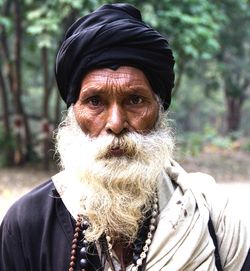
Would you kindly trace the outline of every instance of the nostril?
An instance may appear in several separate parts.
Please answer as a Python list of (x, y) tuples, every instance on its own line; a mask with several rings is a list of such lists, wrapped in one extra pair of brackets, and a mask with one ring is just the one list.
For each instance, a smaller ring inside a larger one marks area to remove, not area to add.
[(109, 134), (117, 136), (121, 136), (129, 132), (128, 128), (124, 128), (120, 130), (115, 130), (111, 128), (108, 128), (107, 130), (106, 128), (106, 132)]

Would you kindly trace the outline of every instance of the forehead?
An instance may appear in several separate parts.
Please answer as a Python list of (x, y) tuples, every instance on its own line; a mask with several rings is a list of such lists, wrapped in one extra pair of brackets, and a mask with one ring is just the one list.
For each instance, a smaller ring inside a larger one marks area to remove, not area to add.
[(83, 89), (91, 85), (96, 86), (101, 86), (110, 87), (114, 88), (115, 87), (119, 88), (120, 87), (125, 88), (123, 87), (134, 88), (144, 88), (153, 92), (153, 91), (149, 82), (143, 71), (134, 67), (122, 66), (115, 70), (107, 68), (95, 69), (89, 72), (82, 80), (81, 89)]

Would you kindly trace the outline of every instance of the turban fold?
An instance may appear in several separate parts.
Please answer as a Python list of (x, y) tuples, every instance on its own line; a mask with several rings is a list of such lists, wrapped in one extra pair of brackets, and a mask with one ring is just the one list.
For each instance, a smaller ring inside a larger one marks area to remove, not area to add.
[(91, 69), (98, 68), (113, 68), (123, 66), (132, 66), (142, 70), (151, 84), (153, 91), (161, 97), (165, 110), (169, 107), (171, 100), (171, 92), (174, 85), (174, 60), (172, 52), (166, 39), (159, 33), (143, 22), (139, 10), (132, 6), (127, 4), (106, 4), (93, 12), (77, 20), (68, 30), (57, 54), (55, 70), (56, 79), (61, 96), (66, 103), (68, 107), (78, 99), (80, 90), (81, 83), (84, 77)]

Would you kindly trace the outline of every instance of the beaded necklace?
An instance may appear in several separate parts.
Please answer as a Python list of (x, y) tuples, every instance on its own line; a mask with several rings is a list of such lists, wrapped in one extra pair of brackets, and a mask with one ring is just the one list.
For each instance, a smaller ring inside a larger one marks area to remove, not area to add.
[[(149, 222), (147, 226), (147, 230), (144, 242), (142, 240), (144, 234), (139, 232), (139, 238), (135, 241), (134, 245), (133, 256), (133, 262), (130, 271), (141, 271), (146, 259), (150, 244), (151, 244), (154, 232), (156, 228), (156, 219), (158, 212), (158, 197), (155, 197), (153, 201), (151, 216)], [(76, 267), (77, 256), (77, 249), (80, 244), (81, 247), (79, 254), (80, 258), (79, 263), (80, 271), (88, 271), (89, 261), (88, 263), (87, 256), (89, 243), (84, 237), (89, 224), (87, 220), (84, 220), (84, 216), (79, 214), (77, 218), (76, 223), (75, 230), (72, 242), (71, 250), (71, 254), (69, 267), (68, 271), (74, 271)], [(106, 253), (106, 257), (108, 262), (110, 266), (108, 271), (116, 271), (115, 266), (113, 262), (112, 245), (111, 238), (108, 233), (108, 231), (105, 231), (105, 234), (101, 237), (103, 246)], [(140, 231), (143, 231), (143, 226)]]

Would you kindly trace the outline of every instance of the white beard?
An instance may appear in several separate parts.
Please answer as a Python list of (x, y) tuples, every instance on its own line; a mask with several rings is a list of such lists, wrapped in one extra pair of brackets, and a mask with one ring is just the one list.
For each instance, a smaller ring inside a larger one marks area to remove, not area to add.
[[(83, 132), (77, 123), (71, 107), (66, 118), (59, 127), (56, 135), (57, 145), (57, 151), (60, 155), (61, 165), (66, 171), (71, 172), (77, 177), (77, 182), (71, 185), (79, 185), (79, 191), (82, 204), (80, 207), (81, 212), (88, 220), (90, 224), (85, 236), (88, 241), (96, 241), (107, 229), (114, 238), (122, 238), (128, 241), (133, 241), (137, 234), (139, 223), (144, 217), (145, 213), (151, 208), (152, 200), (156, 192), (157, 182), (157, 178), (164, 167), (165, 162), (171, 157), (174, 145), (170, 130), (166, 125), (164, 113), (160, 113), (160, 117), (155, 130), (146, 135), (135, 133), (129, 133), (119, 138), (112, 135), (106, 135), (95, 138), (91, 138)], [(109, 154), (110, 149), (117, 146), (124, 151), (124, 155), (120, 157), (110, 157)]]

